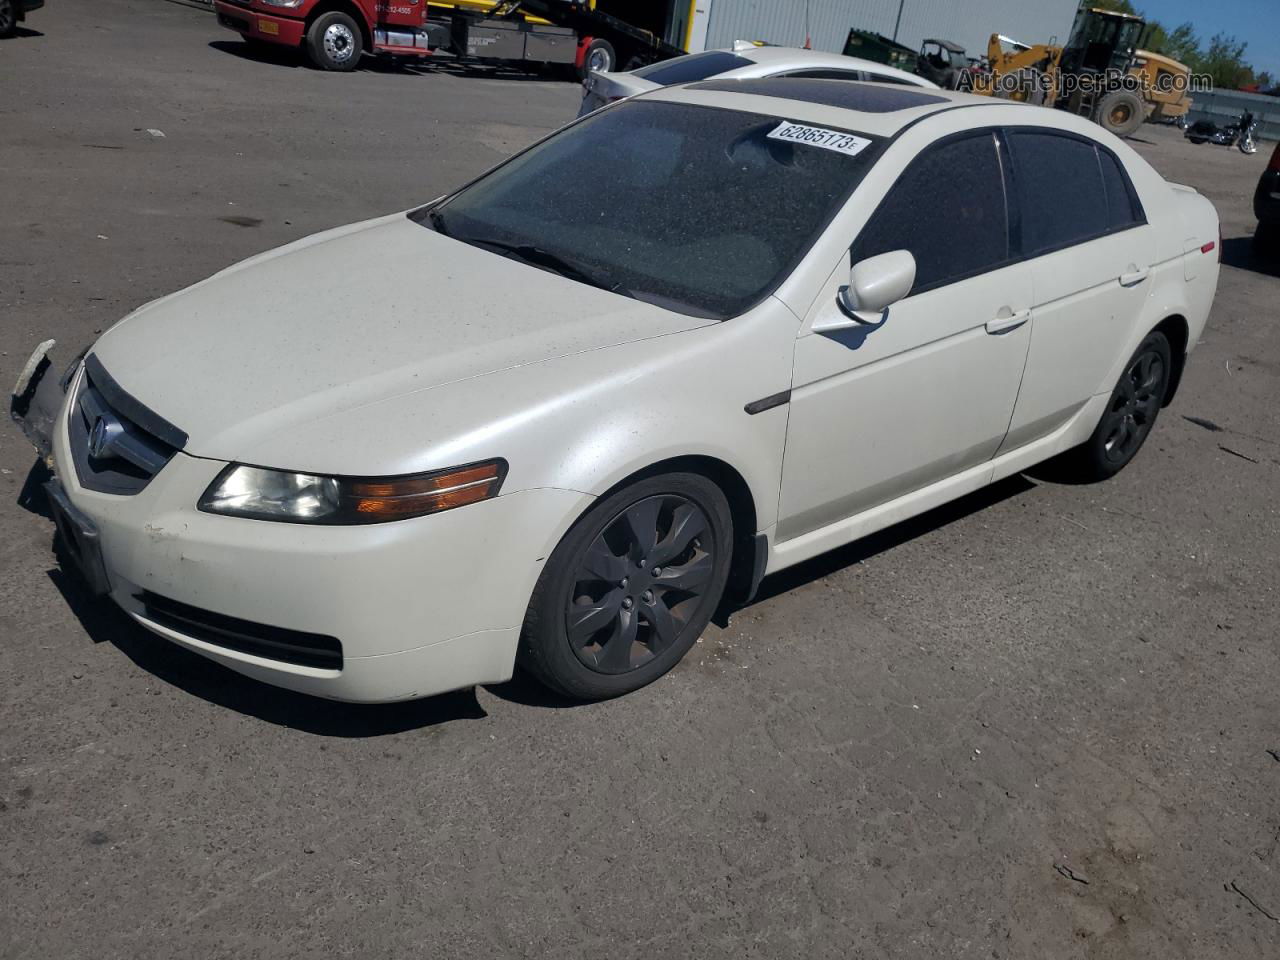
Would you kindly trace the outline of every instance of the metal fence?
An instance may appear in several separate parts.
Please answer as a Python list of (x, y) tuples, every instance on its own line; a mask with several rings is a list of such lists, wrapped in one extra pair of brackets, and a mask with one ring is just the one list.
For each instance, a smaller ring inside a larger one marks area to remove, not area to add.
[(1280, 97), (1236, 91), (1215, 91), (1208, 93), (1193, 93), (1193, 106), (1188, 118), (1190, 122), (1207, 119), (1220, 123), (1234, 121), (1246, 110), (1252, 112), (1259, 121), (1258, 134), (1259, 139), (1280, 140)]

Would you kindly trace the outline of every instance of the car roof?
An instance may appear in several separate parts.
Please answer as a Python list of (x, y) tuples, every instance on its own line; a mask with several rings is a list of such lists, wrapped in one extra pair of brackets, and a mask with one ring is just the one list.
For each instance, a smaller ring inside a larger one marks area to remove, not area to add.
[(822, 51), (799, 48), (775, 46), (752, 46), (743, 48), (725, 48), (722, 52), (731, 53), (757, 64), (773, 66), (780, 68), (865, 70), (884, 76), (896, 77), (911, 85), (935, 86), (930, 82), (909, 72), (879, 62)]
[(1006, 108), (1012, 117), (1027, 117), (1026, 111), (1035, 111), (1038, 125), (1053, 127), (1069, 126), (1063, 119), (1075, 119), (1062, 112), (1016, 102), (950, 91), (838, 80), (805, 80), (789, 78), (735, 79), (718, 77), (703, 81), (658, 89), (642, 95), (642, 99), (685, 103), (785, 117), (800, 122), (828, 125), (874, 136), (891, 137), (909, 125), (932, 114), (963, 107)]
[(924, 44), (934, 43), (952, 52), (964, 53), (966, 48), (951, 41), (935, 38), (928, 38), (923, 41)]

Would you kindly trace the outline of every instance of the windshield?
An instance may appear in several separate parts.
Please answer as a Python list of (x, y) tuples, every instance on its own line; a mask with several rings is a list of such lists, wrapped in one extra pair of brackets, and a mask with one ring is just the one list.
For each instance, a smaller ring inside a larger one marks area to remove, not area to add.
[(753, 61), (726, 51), (708, 51), (702, 53), (684, 56), (652, 64), (633, 71), (631, 75), (663, 86), (698, 81), (732, 70), (753, 65)]
[(632, 101), (593, 114), (512, 159), (437, 206), (413, 212), (410, 218), (460, 241), (644, 301), (695, 316), (723, 319), (742, 313), (770, 294), (796, 265), (872, 164), (879, 140), (788, 123), (781, 118), (685, 104)]

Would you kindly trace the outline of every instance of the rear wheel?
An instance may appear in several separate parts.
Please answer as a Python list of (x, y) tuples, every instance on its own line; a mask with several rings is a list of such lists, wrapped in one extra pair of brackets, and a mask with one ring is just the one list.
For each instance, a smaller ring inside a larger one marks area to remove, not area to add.
[(584, 79), (592, 72), (610, 72), (616, 68), (617, 60), (617, 55), (612, 45), (604, 39), (595, 38), (584, 52), (580, 78)]
[(1112, 394), (1105, 412), (1090, 439), (1064, 456), (1062, 465), (1072, 479), (1083, 481), (1103, 480), (1115, 475), (1135, 457), (1154, 425), (1165, 398), (1172, 370), (1171, 349), (1167, 338), (1160, 331), (1154, 331), (1146, 337), (1132, 356)]
[(1145, 102), (1136, 92), (1124, 89), (1118, 89), (1106, 94), (1099, 103), (1097, 110), (1097, 122), (1111, 133), (1123, 137), (1130, 136), (1140, 128), (1145, 119)]
[(519, 662), (548, 686), (576, 700), (600, 700), (629, 692), (656, 680), (679, 662), (705, 628), (721, 599), (729, 573), (733, 532), (728, 502), (717, 486), (700, 474), (672, 473), (641, 480), (600, 501), (578, 521), (552, 553), (532, 597), (521, 638)]
[(340, 11), (332, 11), (317, 18), (307, 31), (305, 45), (309, 58), (315, 66), (324, 70), (345, 72), (353, 70), (359, 62), (363, 45), (360, 28), (352, 16)]

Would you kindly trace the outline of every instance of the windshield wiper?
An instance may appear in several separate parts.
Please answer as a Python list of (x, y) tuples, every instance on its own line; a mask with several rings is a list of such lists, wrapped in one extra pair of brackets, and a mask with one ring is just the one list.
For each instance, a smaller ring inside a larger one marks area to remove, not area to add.
[(533, 245), (525, 244), (515, 244), (489, 239), (466, 238), (465, 242), (491, 248), (503, 255), (510, 255), (531, 265), (549, 270), (569, 279), (612, 292), (632, 296), (631, 292), (620, 284), (597, 278), (572, 262), (555, 253)]

